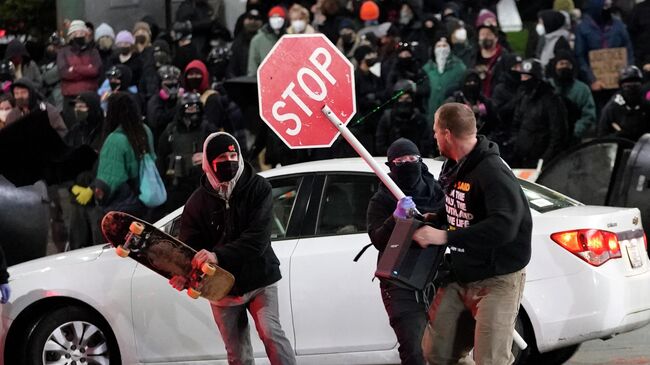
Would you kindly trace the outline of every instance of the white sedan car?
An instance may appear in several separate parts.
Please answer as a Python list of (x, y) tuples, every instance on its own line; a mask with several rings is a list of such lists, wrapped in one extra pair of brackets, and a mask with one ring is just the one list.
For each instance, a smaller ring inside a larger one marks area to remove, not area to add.
[[(118, 257), (109, 246), (96, 246), (24, 263), (10, 268), (13, 295), (9, 303), (1, 307), (0, 364), (226, 364), (226, 353), (206, 300), (194, 300), (172, 288), (165, 279), (132, 260)], [(283, 278), (279, 283), (281, 322), (301, 364), (399, 364), (396, 340), (383, 306), (377, 280), (372, 280), (377, 258), (376, 251), (370, 250), (356, 263), (352, 259), (369, 241), (365, 228), (366, 207), (371, 196), (377, 191), (378, 179), (360, 158), (306, 163), (275, 169), (262, 173), (273, 185), (274, 209), (273, 247), (280, 260)], [(639, 328), (650, 322), (650, 265), (639, 210), (584, 205), (540, 186), (521, 181), (534, 219), (532, 259), (527, 269), (527, 280), (517, 328), (530, 346), (523, 352), (515, 349), (518, 364), (534, 359), (543, 364), (563, 363), (584, 341), (612, 336)], [(180, 209), (158, 222), (158, 226), (174, 236), (179, 231)], [(261, 363), (266, 363), (264, 348), (253, 329), (255, 355)], [(430, 170), (437, 174), (442, 162), (427, 160)]]

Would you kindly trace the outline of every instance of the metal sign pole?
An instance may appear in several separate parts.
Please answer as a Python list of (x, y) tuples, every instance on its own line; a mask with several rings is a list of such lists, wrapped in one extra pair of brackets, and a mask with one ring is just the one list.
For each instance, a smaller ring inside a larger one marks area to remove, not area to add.
[(353, 148), (373, 170), (375, 173), (398, 201), (406, 195), (402, 191), (381, 166), (370, 154), (360, 142), (327, 105), (325, 105), (321, 110), (332, 124), (341, 132), (341, 134)]

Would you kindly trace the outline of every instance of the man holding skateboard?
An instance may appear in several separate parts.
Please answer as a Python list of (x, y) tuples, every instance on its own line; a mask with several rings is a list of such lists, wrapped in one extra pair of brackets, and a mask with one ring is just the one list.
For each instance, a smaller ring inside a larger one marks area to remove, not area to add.
[[(200, 187), (193, 193), (185, 205), (181, 219), (180, 240), (198, 251), (192, 263), (198, 269), (206, 262), (220, 266), (234, 275), (235, 284), (228, 296), (216, 302), (211, 302), (214, 318), (224, 341), (230, 364), (254, 364), (246, 309), (251, 313), (271, 364), (296, 364), (294, 352), (281, 327), (279, 319), (277, 282), (281, 279), (278, 260), (271, 246), (272, 201), (271, 186), (265, 179), (256, 174), (252, 167), (243, 161), (239, 144), (233, 136), (224, 132), (210, 134), (204, 142), (202, 168), (205, 174), (201, 179)], [(170, 280), (170, 284), (180, 291), (186, 287), (185, 278), (176, 276)]]

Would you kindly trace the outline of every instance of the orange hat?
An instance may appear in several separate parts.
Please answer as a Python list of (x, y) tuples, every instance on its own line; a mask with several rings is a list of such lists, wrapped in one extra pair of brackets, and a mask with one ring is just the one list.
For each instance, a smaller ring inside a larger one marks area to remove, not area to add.
[(377, 20), (380, 14), (380, 10), (377, 4), (373, 1), (366, 1), (361, 5), (360, 12), (360, 19), (364, 21)]

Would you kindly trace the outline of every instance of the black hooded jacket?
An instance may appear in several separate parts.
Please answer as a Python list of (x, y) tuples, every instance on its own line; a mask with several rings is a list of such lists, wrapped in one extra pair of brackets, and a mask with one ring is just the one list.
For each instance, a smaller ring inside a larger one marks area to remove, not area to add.
[[(448, 244), (451, 251), (451, 266), (456, 279), (466, 283), (515, 272), (525, 267), (530, 260), (531, 250), (532, 219), (527, 200), (516, 177), (499, 156), (498, 146), (483, 136), (479, 136), (476, 146), (459, 164), (449, 159), (443, 166), (440, 180), (446, 195), (445, 204), (448, 227)], [(439, 216), (445, 214), (440, 211)]]
[(185, 205), (181, 220), (180, 240), (197, 250), (205, 249), (216, 253), (219, 265), (235, 276), (235, 284), (229, 295), (240, 295), (276, 282), (281, 279), (280, 264), (271, 246), (270, 240), (272, 223), (273, 209), (271, 186), (267, 180), (257, 174), (249, 164), (245, 163), (243, 172), (235, 187), (228, 203), (219, 197), (204, 175), (201, 180), (201, 186), (194, 192)]
[[(397, 201), (388, 188), (382, 183), (379, 189), (371, 199), (368, 206), (367, 213), (367, 223), (368, 233), (372, 243), (377, 249), (381, 256), (387, 244), (395, 225), (395, 221), (392, 214), (396, 206)], [(422, 178), (416, 188), (408, 190), (400, 187), (406, 195), (412, 197), (419, 212), (423, 214), (432, 212), (436, 212), (442, 209), (444, 201), (444, 195), (439, 183), (428, 170), (427, 166), (421, 162), (421, 168)], [(389, 176), (397, 183), (394, 173), (389, 173)]]
[(94, 150), (99, 150), (101, 146), (101, 138), (104, 118), (102, 109), (101, 109), (99, 96), (93, 92), (83, 92), (77, 97), (88, 105), (88, 115), (85, 121), (75, 123), (68, 133), (65, 138), (66, 143), (72, 147), (78, 147), (82, 145), (90, 145)]

